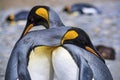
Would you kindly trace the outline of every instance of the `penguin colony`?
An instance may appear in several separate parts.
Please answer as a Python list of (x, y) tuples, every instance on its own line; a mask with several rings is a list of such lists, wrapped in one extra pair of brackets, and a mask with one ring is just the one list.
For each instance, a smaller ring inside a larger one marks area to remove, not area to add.
[[(29, 13), (24, 31), (19, 39), (16, 43), (11, 53), (10, 59), (9, 59), (7, 67), (5, 76), (5, 80), (113, 80), (112, 76), (107, 66), (106, 65), (104, 60), (99, 53), (95, 48), (86, 32), (79, 28), (74, 27), (70, 26), (69, 27), (65, 26), (56, 12), (49, 7), (47, 6), (34, 6)], [(40, 30), (30, 31), (33, 27), (40, 26), (38, 25), (42, 25), (47, 29)]]

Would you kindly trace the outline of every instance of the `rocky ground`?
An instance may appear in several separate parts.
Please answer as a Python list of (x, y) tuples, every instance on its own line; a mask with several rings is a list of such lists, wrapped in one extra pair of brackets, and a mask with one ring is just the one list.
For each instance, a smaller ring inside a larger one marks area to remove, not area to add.
[[(114, 61), (110, 60), (106, 60), (107, 65), (109, 68), (113, 76), (114, 80), (119, 80), (120, 78), (120, 43), (120, 35), (119, 37), (120, 31), (120, 1), (116, 1), (118, 2), (103, 2), (105, 3), (99, 2), (93, 4), (97, 6), (97, 7), (101, 9), (102, 13), (101, 15), (95, 15), (91, 16), (85, 15), (72, 16), (67, 14), (63, 12), (62, 13), (63, 6), (59, 6), (53, 7), (51, 6), (60, 16), (62, 20), (65, 24), (66, 25), (72, 25), (72, 26), (81, 28), (85, 30), (89, 35), (94, 45), (98, 45), (100, 44), (112, 47), (115, 49), (116, 53), (116, 58)], [(7, 15), (11, 12), (16, 12), (22, 9), (8, 9), (6, 10), (1, 10), (0, 13), (0, 80), (4, 80), (4, 75), (7, 63), (8, 60), (11, 52), (14, 46), (14, 45), (20, 36), (23, 30), (25, 24), (23, 25), (16, 24), (14, 25), (10, 25), (5, 22), (4, 21)]]

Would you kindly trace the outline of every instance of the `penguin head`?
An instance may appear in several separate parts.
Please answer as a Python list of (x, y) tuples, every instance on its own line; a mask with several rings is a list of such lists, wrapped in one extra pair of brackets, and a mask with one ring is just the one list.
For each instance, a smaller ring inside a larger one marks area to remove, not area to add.
[(28, 31), (29, 33), (29, 30), (35, 26), (42, 25), (47, 28), (49, 28), (49, 13), (48, 12), (49, 8), (46, 6), (37, 6), (33, 7), (30, 11), (27, 19), (27, 23), (23, 32), (23, 37), (26, 33), (27, 34)]
[(27, 23), (25, 28), (21, 37), (27, 34), (30, 30), (32, 28), (35, 26), (37, 26), (41, 25), (48, 29), (50, 28), (51, 27), (49, 26), (54, 27), (53, 25), (58, 25), (56, 26), (61, 25), (59, 26), (63, 25), (63, 24), (60, 19), (56, 12), (49, 7), (47, 6), (37, 6), (33, 7), (30, 11), (27, 19)]
[(91, 41), (89, 37), (84, 31), (79, 28), (72, 28), (68, 30), (64, 35), (61, 41), (61, 44), (72, 44), (84, 49), (98, 57), (104, 62), (103, 58), (101, 56), (97, 50), (96, 50)]
[(7, 18), (6, 21), (10, 21), (8, 22), (14, 21), (15, 18), (14, 14), (11, 13)]
[(71, 9), (71, 7), (72, 6), (69, 5), (65, 6), (66, 7), (62, 10), (69, 13)]

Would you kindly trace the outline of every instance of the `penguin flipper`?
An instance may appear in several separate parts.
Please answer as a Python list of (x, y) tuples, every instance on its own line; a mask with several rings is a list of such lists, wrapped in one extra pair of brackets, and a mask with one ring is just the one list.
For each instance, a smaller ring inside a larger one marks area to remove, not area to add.
[[(19, 72), (19, 80), (31, 80), (31, 79), (27, 70), (22, 71), (24, 72)], [(27, 71), (27, 75), (26, 73)]]
[(81, 61), (81, 65), (79, 71), (79, 77), (80, 75), (79, 80), (92, 80), (93, 76), (93, 73), (89, 65), (86, 60), (82, 57), (80, 56)]
[(12, 52), (9, 60), (7, 66), (5, 76), (5, 80), (17, 80), (18, 77), (17, 70), (18, 58), (16, 53), (12, 53), (15, 51), (13, 49), (13, 52)]
[(6, 70), (5, 76), (5, 80), (15, 80), (19, 79), (20, 80), (31, 80), (27, 69), (27, 57), (28, 53), (27, 52), (29, 51), (29, 47), (26, 47), (22, 44), (16, 43), (15, 47), (13, 49), (9, 60), (8, 63)]
[(69, 48), (69, 52), (70, 50), (73, 54), (74, 52), (74, 55), (79, 56), (81, 56), (85, 58), (85, 59), (88, 63), (93, 73), (94, 77), (95, 80), (113, 80), (111, 73), (108, 68), (106, 64), (97, 57), (89, 52), (77, 46), (70, 44), (66, 44), (64, 45), (68, 50)]
[(20, 80), (31, 80), (31, 78), (29, 72), (27, 68), (28, 64), (28, 58), (29, 60), (28, 56), (31, 48), (30, 47), (30, 46), (25, 47), (27, 46), (23, 44), (18, 44), (20, 45), (16, 47), (19, 47), (17, 48), (18, 60), (18, 66), (17, 64), (18, 71), (18, 75)]
[[(85, 59), (86, 58), (84, 58), (80, 55), (78, 55), (83, 53), (75, 53), (77, 52), (73, 50), (75, 50), (74, 47), (75, 46), (70, 45), (69, 47), (69, 44), (65, 44), (65, 45), (62, 46), (69, 51), (71, 56), (72, 56), (72, 57), (77, 65), (79, 69), (79, 73), (78, 80), (92, 80), (93, 76), (93, 73), (89, 65)], [(73, 49), (70, 49), (71, 48)], [(81, 52), (81, 51), (80, 50), (80, 52)]]
[(27, 62), (26, 58), (20, 57), (19, 56), (18, 65), (18, 72), (19, 80), (31, 80), (27, 67), (27, 63), (25, 62)]

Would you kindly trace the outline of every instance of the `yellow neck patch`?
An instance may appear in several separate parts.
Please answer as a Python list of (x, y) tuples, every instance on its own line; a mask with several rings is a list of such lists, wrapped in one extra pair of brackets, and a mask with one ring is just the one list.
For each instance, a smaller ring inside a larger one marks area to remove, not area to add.
[(49, 21), (48, 18), (49, 14), (48, 16), (48, 11), (44, 8), (38, 8), (35, 13), (40, 16), (42, 17), (48, 21)]
[(65, 40), (76, 39), (74, 38), (78, 37), (78, 33), (76, 31), (72, 30), (70, 31), (68, 31), (64, 36), (61, 42), (63, 44)]

